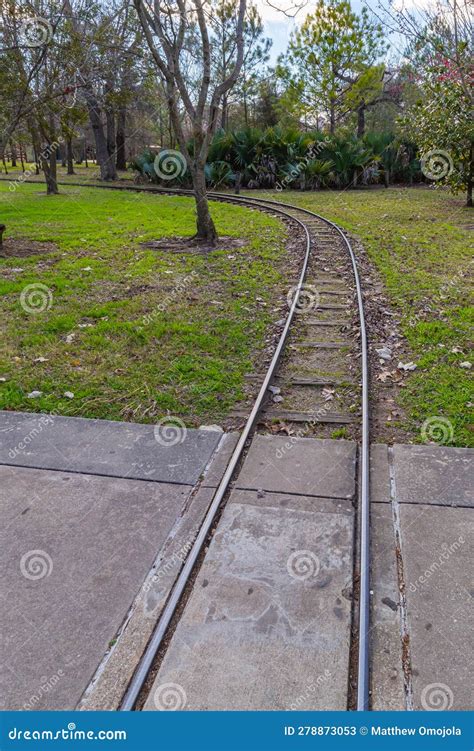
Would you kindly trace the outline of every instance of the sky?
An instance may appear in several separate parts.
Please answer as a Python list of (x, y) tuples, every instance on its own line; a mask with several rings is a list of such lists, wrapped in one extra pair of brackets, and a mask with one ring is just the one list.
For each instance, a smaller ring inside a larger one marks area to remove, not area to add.
[[(301, 3), (305, 0), (270, 0), (271, 6), (267, 0), (254, 0), (264, 23), (265, 35), (273, 40), (269, 63), (273, 65), (280, 54), (286, 51), (291, 31), (297, 27), (312, 10), (315, 4), (314, 0), (307, 0), (305, 6), (297, 13), (295, 18), (289, 18), (282, 13), (280, 9), (288, 10), (295, 7), (296, 2)], [(395, 0), (393, 4), (396, 7), (408, 9), (421, 8), (432, 3), (436, 0)], [(351, 5), (354, 12), (360, 12), (363, 6), (377, 8), (378, 0), (352, 0)], [(397, 46), (396, 39), (392, 42)]]

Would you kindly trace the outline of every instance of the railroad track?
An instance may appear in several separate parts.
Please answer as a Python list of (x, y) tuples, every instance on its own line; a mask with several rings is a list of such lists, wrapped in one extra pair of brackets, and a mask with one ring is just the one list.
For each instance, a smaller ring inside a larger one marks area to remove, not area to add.
[[(209, 192), (209, 198), (271, 212), (295, 224), (301, 232), (305, 246), (304, 257), (298, 281), (292, 290), (287, 317), (280, 324), (279, 338), (267, 371), (256, 376), (262, 380), (259, 392), (249, 412), (234, 413), (236, 418), (246, 418), (239, 439), (206, 515), (122, 702), (121, 710), (133, 709), (186, 588), (250, 437), (259, 425), (282, 423), (299, 432), (326, 438), (334, 427), (355, 429), (352, 435), (360, 439), (360, 459), (358, 513), (358, 560), (355, 569), (359, 575), (359, 607), (355, 634), (358, 668), (357, 691), (357, 710), (366, 710), (369, 706), (369, 524), (369, 421), (367, 340), (361, 287), (356, 258), (350, 240), (337, 225), (312, 211), (274, 200)], [(192, 196), (191, 190), (162, 190), (146, 187), (66, 183), (74, 186)], [(280, 408), (283, 399), (290, 409)]]

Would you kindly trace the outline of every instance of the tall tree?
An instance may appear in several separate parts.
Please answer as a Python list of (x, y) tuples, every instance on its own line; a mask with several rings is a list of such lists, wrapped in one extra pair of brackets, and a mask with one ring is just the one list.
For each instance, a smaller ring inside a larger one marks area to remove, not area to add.
[(332, 134), (348, 113), (359, 108), (381, 91), (383, 76), (383, 66), (374, 67), (386, 49), (382, 26), (371, 18), (365, 7), (359, 15), (352, 11), (349, 0), (318, 0), (315, 11), (307, 16), (300, 29), (292, 34), (287, 55), (279, 61), (278, 73), (287, 85), (287, 99), (294, 106), (296, 101), (300, 101), (303, 115), (317, 122), (323, 113)]
[[(152, 8), (143, 0), (133, 0), (155, 65), (165, 88), (170, 115), (178, 143), (191, 175), (196, 203), (197, 219), (197, 239), (213, 244), (218, 236), (209, 210), (204, 169), (211, 140), (218, 126), (219, 112), (224, 98), (236, 83), (244, 61), (244, 23), (246, 8), (246, 0), (239, 0), (235, 30), (235, 56), (231, 67), (222, 81), (212, 81), (212, 46), (214, 41), (212, 27), (214, 7), (210, 0), (156, 0)], [(188, 143), (186, 127), (189, 122), (192, 138), (192, 148)], [(190, 36), (194, 43), (189, 47)]]
[[(249, 116), (248, 108), (250, 97), (256, 92), (258, 82), (262, 79), (264, 65), (268, 62), (272, 40), (263, 36), (263, 23), (255, 5), (248, 3), (243, 25), (244, 49), (243, 62), (239, 77), (234, 88), (222, 98), (221, 119), (221, 127), (225, 129), (229, 127), (229, 108), (233, 101), (237, 102), (242, 105), (244, 124), (248, 126)], [(216, 81), (221, 82), (225, 80), (235, 64), (237, 51), (236, 46), (236, 26), (238, 18), (238, 8), (239, 0), (218, 0), (213, 13), (210, 18), (213, 33), (212, 48), (212, 74)]]

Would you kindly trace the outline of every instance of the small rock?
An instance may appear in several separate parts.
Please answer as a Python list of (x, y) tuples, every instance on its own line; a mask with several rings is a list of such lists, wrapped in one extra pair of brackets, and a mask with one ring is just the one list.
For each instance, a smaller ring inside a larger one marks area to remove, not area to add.
[(405, 364), (400, 361), (398, 364), (398, 369), (400, 369), (406, 371), (412, 371), (416, 369), (417, 365), (413, 362), (409, 362)]
[(210, 424), (212, 425), (202, 425), (198, 428), (201, 430), (210, 431), (220, 432), (224, 432), (223, 428), (221, 426), (214, 424)]
[(390, 360), (392, 356), (392, 351), (390, 348), (383, 346), (385, 347), (379, 348), (381, 349), (376, 349), (376, 352), (380, 359), (385, 360)]
[(281, 389), (280, 388), (276, 386), (271, 385), (268, 387), (268, 391), (275, 395), (281, 393)]
[(286, 322), (285, 319), (279, 319), (281, 320), (276, 321), (275, 325), (278, 326), (284, 326)]
[(75, 336), (76, 336), (74, 332), (73, 332), (69, 334), (68, 334), (65, 339), (66, 343), (70, 343), (74, 340)]
[(40, 363), (45, 362), (49, 360), (50, 359), (42, 356), (39, 357), (34, 359), (34, 362), (38, 362)]
[(89, 267), (83, 267), (82, 270), (85, 271), (92, 271), (92, 267), (88, 266)]
[(42, 394), (43, 392), (36, 390), (31, 391), (33, 392), (28, 393), (27, 398), (36, 399), (34, 398), (38, 398), (43, 395)]
[(272, 400), (273, 400), (274, 403), (279, 403), (283, 401), (283, 397), (279, 395), (275, 395)]
[(73, 399), (74, 397), (74, 393), (69, 391), (65, 391), (63, 396), (69, 399)]
[(460, 367), (466, 369), (471, 369), (472, 365), (472, 363), (468, 361), (463, 361), (465, 362), (460, 363)]

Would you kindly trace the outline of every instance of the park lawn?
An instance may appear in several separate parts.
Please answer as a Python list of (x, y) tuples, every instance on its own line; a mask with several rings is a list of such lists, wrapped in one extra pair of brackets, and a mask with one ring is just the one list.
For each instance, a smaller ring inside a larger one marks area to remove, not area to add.
[[(271, 322), (279, 317), (274, 308), (287, 284), (286, 228), (277, 219), (245, 208), (216, 204), (211, 208), (220, 235), (245, 238), (245, 245), (230, 250), (220, 249), (208, 255), (176, 254), (142, 248), (141, 242), (179, 235), (192, 235), (196, 226), (193, 199), (98, 190), (68, 186), (57, 196), (47, 197), (38, 184), (24, 184), (13, 190), (0, 182), (0, 216), (9, 237), (56, 244), (37, 255), (0, 258), (0, 301), (2, 321), (2, 341), (0, 348), (0, 408), (153, 423), (167, 413), (181, 417), (188, 425), (219, 421), (244, 394), (244, 375), (259, 366)], [(42, 393), (37, 399), (27, 396), (36, 390)]]
[(287, 192), (280, 194), (258, 194), (297, 204), (321, 214), (339, 224), (361, 240), (371, 260), (379, 271), (389, 298), (401, 322), (400, 328), (409, 349), (409, 356), (418, 366), (408, 377), (399, 397), (409, 421), (404, 427), (413, 441), (422, 442), (421, 426), (428, 417), (443, 416), (451, 422), (454, 434), (452, 444), (460, 446), (474, 446), (472, 411), (472, 371), (460, 365), (466, 362), (474, 363), (472, 352), (473, 313), (472, 302), (472, 248), (474, 211), (463, 206), (464, 197), (455, 198), (445, 191), (420, 188), (393, 188), (388, 189), (337, 192), (323, 191), (315, 193)]

